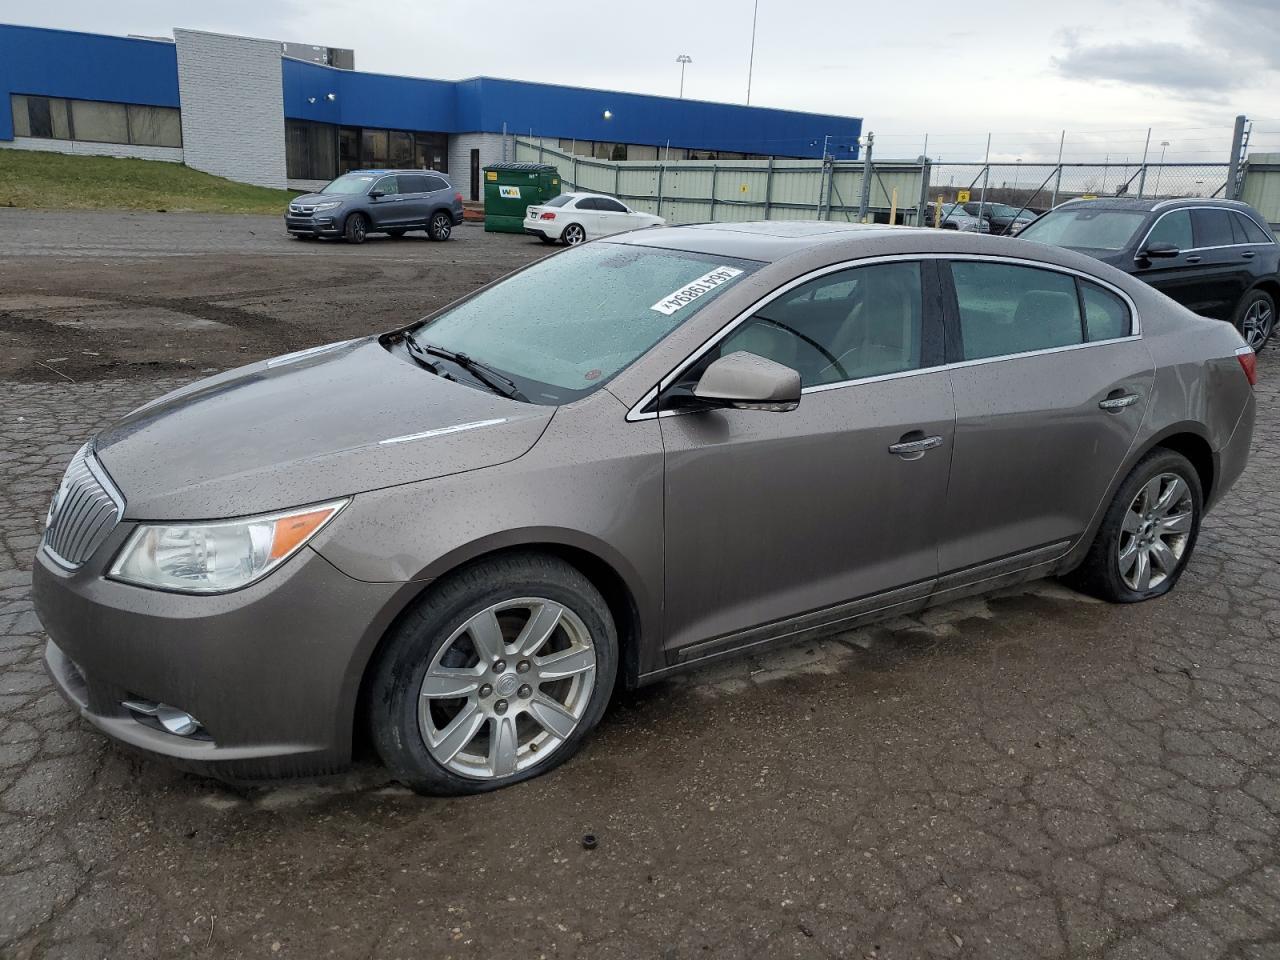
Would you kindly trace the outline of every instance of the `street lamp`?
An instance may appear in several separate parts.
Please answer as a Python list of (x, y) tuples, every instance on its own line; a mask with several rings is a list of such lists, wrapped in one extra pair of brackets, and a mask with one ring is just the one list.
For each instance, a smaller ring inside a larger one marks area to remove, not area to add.
[(685, 70), (686, 65), (692, 62), (692, 58), (686, 54), (681, 54), (676, 57), (676, 62), (680, 64), (680, 78), (679, 97), (683, 99), (683, 94)]
[(1170, 145), (1170, 141), (1166, 140), (1160, 141), (1161, 150), (1160, 161), (1157, 170), (1157, 176), (1154, 193), (1158, 198), (1159, 194), (1159, 188), (1166, 148)]

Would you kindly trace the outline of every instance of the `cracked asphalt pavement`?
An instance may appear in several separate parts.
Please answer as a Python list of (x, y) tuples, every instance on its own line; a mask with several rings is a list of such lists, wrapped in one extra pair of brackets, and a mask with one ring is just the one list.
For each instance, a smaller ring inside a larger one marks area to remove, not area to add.
[(63, 704), (42, 672), (43, 635), (29, 601), (30, 568), (48, 498), (67, 460), (87, 435), (139, 403), (191, 377), (289, 348), (389, 327), (545, 252), (538, 244), (464, 228), (448, 245), (386, 241), (359, 248), (290, 242), (271, 219), (0, 211), (0, 956), (19, 958), (171, 957), (873, 957), (1280, 958), (1280, 460), (1280, 352), (1262, 355), (1256, 444), (1248, 472), (1205, 523), (1194, 559), (1172, 596), (1139, 606), (1105, 606), (1048, 581), (702, 672), (616, 698), (598, 732), (577, 758), (549, 776), (482, 798), (422, 799), (395, 785), (367, 757), (336, 778), (237, 788), (186, 775), (106, 742)]

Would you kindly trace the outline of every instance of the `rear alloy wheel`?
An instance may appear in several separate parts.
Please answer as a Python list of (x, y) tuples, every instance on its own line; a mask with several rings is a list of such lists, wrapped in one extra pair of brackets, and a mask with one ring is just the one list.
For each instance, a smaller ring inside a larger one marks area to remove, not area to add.
[(484, 792), (544, 773), (569, 757), (602, 716), (616, 674), (617, 640), (608, 607), (594, 586), (577, 569), (549, 556), (529, 554), (498, 558), (449, 577), (410, 614), (391, 637), (374, 673), (370, 695), (372, 729), (379, 754), (398, 779), (422, 793), (451, 795)]
[(450, 238), (453, 224), (451, 216), (444, 212), (436, 212), (431, 219), (427, 233), (432, 241), (445, 241)]
[(364, 242), (367, 236), (368, 228), (367, 218), (362, 213), (354, 213), (347, 217), (344, 228), (344, 236), (347, 242), (355, 244), (360, 244)]
[(1247, 294), (1237, 312), (1236, 327), (1255, 353), (1261, 352), (1268, 342), (1274, 331), (1276, 311), (1275, 303), (1269, 295), (1262, 291), (1255, 290)]
[(1195, 546), (1203, 509), (1203, 497), (1199, 476), (1189, 461), (1178, 452), (1159, 448), (1143, 459), (1125, 480), (1103, 520), (1094, 543), (1082, 565), (1070, 577), (1080, 589), (1115, 603), (1136, 602), (1160, 596), (1171, 590), (1183, 572)]
[(580, 225), (575, 223), (565, 227), (562, 234), (562, 241), (567, 245), (577, 245), (585, 242), (587, 238), (584, 228)]

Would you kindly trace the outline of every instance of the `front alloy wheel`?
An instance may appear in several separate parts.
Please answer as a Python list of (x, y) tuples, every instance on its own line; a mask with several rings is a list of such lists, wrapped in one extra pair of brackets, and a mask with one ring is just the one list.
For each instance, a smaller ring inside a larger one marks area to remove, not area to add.
[(440, 648), (422, 681), (418, 709), (418, 726), (429, 753), (441, 765), (462, 776), (486, 779), (508, 776), (549, 756), (571, 736), (587, 708), (595, 685), (596, 651), (584, 622), (569, 609), (543, 597), (510, 599), (490, 606), (469, 618)]
[(578, 569), (553, 556), (529, 552), (495, 557), (442, 577), (387, 636), (366, 689), (371, 731), (380, 756), (397, 779), (423, 794), (457, 795), (488, 791), (544, 773), (570, 757), (601, 718), (613, 687), (618, 657), (617, 632), (608, 606), (595, 586)]

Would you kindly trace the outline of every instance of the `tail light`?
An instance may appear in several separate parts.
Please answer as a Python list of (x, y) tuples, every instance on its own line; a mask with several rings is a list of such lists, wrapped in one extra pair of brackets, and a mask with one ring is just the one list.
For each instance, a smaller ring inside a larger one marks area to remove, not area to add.
[(463, 196), (461, 192), (455, 192), (455, 200), (459, 203), (463, 203)]
[(544, 212), (540, 214), (539, 220), (553, 220), (556, 218), (556, 214), (553, 212)]
[(1251, 387), (1256, 386), (1257, 380), (1257, 359), (1256, 354), (1249, 346), (1243, 346), (1236, 351), (1236, 357)]

